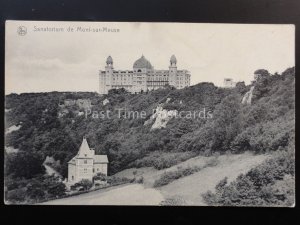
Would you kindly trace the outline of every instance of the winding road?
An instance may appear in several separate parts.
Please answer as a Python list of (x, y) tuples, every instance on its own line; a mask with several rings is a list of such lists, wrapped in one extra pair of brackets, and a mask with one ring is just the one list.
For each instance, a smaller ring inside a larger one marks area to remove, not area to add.
[(159, 205), (160, 202), (164, 200), (163, 196), (158, 190), (151, 188), (146, 188), (140, 184), (126, 184), (128, 185), (123, 185), (109, 188), (90, 192), (76, 196), (55, 200), (42, 203), (42, 205)]

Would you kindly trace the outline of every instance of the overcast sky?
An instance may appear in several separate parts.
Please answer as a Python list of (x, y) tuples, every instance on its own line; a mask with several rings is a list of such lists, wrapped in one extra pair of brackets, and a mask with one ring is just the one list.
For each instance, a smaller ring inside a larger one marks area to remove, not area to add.
[[(111, 55), (114, 61), (115, 70), (131, 70), (135, 60), (144, 55), (156, 69), (168, 69), (170, 57), (174, 53), (176, 57), (178, 69), (188, 69), (191, 73), (191, 85), (201, 82), (212, 82), (219, 86), (222, 84), (224, 78), (232, 78), (236, 81), (245, 81), (248, 85), (253, 78), (253, 72), (257, 69), (267, 69), (270, 73), (281, 72), (295, 64), (295, 43), (294, 25), (255, 25), (213, 24), (159, 23), (108, 23), (64, 22), (40, 22), (8, 21), (6, 25), (5, 68), (5, 93), (41, 92), (56, 91), (98, 91), (98, 71), (104, 69), (107, 56)], [(105, 27), (119, 30), (119, 32), (76, 32), (77, 27), (88, 28), (100, 28)], [(34, 31), (35, 28), (48, 27), (64, 28), (64, 32), (50, 32)], [(18, 35), (17, 31), (19, 26), (27, 27), (27, 32), (24, 36)], [(73, 27), (75, 32), (67, 32), (67, 27)]]

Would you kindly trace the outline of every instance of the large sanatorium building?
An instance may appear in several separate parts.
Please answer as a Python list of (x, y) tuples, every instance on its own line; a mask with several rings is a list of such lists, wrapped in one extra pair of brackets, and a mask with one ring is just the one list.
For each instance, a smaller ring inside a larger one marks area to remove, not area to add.
[(106, 61), (106, 66), (104, 71), (100, 70), (99, 75), (99, 94), (107, 94), (110, 89), (124, 88), (132, 93), (137, 93), (143, 91), (153, 90), (164, 87), (167, 84), (175, 87), (179, 89), (190, 86), (190, 75), (189, 71), (185, 70), (177, 70), (177, 59), (173, 54), (170, 59), (170, 64), (168, 70), (155, 70), (149, 61), (143, 56), (134, 62), (133, 66), (133, 70), (115, 70), (113, 66), (113, 60), (111, 56), (108, 57)]

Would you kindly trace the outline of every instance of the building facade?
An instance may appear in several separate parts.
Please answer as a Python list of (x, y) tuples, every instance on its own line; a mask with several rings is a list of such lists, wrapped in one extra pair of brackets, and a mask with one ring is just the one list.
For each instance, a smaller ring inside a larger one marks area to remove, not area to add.
[(107, 170), (108, 160), (107, 155), (95, 155), (95, 151), (89, 147), (86, 138), (83, 138), (83, 140), (77, 155), (72, 158), (68, 163), (68, 183), (72, 185), (73, 184), (77, 183), (84, 179), (93, 180), (93, 176), (97, 174), (97, 173), (101, 173), (107, 175)]
[(223, 86), (226, 88), (234, 88), (236, 86), (236, 82), (234, 82), (232, 78), (225, 78), (224, 81)]
[(162, 88), (166, 85), (170, 85), (175, 87), (179, 89), (190, 86), (190, 75), (189, 71), (185, 70), (177, 70), (177, 59), (173, 54), (170, 59), (170, 64), (168, 70), (155, 70), (149, 61), (143, 56), (134, 62), (133, 66), (133, 70), (115, 70), (113, 66), (113, 60), (111, 56), (107, 57), (105, 70), (99, 70), (99, 94), (107, 94), (110, 89), (115, 89), (124, 88), (128, 91), (132, 93), (137, 93), (143, 91), (154, 90), (160, 88)]

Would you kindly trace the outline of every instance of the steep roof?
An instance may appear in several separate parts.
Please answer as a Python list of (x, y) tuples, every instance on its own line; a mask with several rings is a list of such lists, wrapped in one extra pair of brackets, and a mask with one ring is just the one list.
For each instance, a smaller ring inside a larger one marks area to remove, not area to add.
[(75, 164), (75, 160), (78, 158), (92, 158), (94, 159), (94, 163), (108, 163), (108, 160), (107, 155), (95, 155), (95, 154), (94, 150), (91, 150), (86, 139), (87, 138), (83, 138), (83, 140), (78, 152), (78, 154), (71, 159), (68, 163), (73, 164)]
[(75, 156), (67, 163), (74, 164), (75, 164), (75, 162), (76, 156)]
[(108, 160), (107, 155), (94, 155), (94, 163), (108, 163)]
[(79, 158), (84, 157), (93, 157), (93, 153), (90, 148), (87, 142), (86, 138), (83, 138), (83, 140), (79, 150), (78, 155)]

